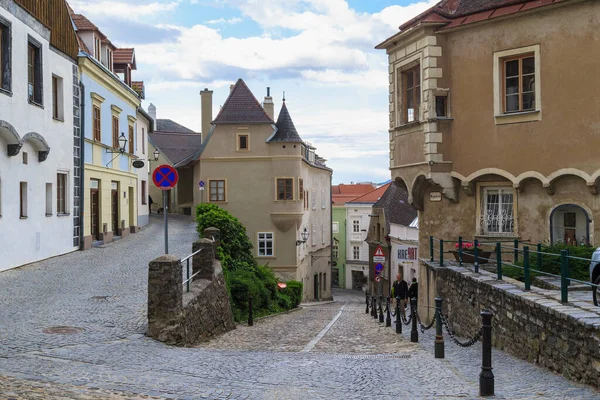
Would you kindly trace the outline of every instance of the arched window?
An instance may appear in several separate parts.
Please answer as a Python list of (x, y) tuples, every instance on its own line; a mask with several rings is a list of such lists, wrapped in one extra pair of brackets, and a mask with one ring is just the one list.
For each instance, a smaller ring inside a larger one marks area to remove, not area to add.
[(550, 231), (552, 244), (563, 243), (569, 245), (589, 245), (589, 230), (590, 218), (587, 212), (581, 206), (574, 204), (565, 204), (555, 208), (552, 212), (550, 218)]

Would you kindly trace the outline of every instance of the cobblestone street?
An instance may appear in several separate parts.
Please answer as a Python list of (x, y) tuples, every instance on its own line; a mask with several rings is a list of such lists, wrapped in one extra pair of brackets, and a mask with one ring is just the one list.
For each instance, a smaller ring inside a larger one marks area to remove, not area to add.
[[(77, 252), (0, 274), (0, 399), (127, 399), (150, 398), (195, 399), (392, 399), (477, 398), (481, 344), (463, 350), (446, 341), (446, 360), (436, 360), (433, 356), (432, 332), (427, 330), (419, 344), (410, 343), (408, 326), (401, 335), (365, 314), (364, 293), (353, 291), (334, 291), (335, 302), (309, 303), (299, 310), (258, 320), (252, 328), (244, 325), (196, 348), (170, 347), (146, 337), (147, 263), (162, 252), (161, 220), (153, 217), (151, 225), (135, 235), (87, 252)], [(600, 393), (495, 350), (493, 356), (497, 398), (597, 399)], [(191, 244), (197, 235), (192, 218), (177, 217), (170, 220), (170, 250), (179, 257), (191, 253)]]

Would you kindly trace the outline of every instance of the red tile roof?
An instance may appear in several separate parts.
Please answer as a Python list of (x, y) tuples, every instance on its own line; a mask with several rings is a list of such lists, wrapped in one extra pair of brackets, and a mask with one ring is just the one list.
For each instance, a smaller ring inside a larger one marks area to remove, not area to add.
[(528, 10), (562, 2), (570, 0), (442, 0), (434, 6), (412, 19), (406, 22), (399, 27), (401, 32), (422, 23), (435, 23), (446, 24), (438, 30), (445, 30), (477, 22), (514, 14)]
[(273, 119), (269, 116), (241, 78), (240, 77), (234, 86), (219, 113), (213, 122), (215, 124), (260, 124), (258, 123), (274, 124)]
[(387, 183), (389, 184), (384, 185), (369, 192), (352, 200), (346, 203), (376, 203), (383, 195), (391, 184), (392, 183)]
[(341, 184), (332, 186), (332, 198), (333, 204), (339, 206), (343, 205), (348, 202), (373, 190), (375, 186), (371, 184)]
[(113, 53), (113, 62), (116, 64), (130, 64), (132, 69), (134, 70), (136, 69), (135, 52), (134, 48), (117, 48)]

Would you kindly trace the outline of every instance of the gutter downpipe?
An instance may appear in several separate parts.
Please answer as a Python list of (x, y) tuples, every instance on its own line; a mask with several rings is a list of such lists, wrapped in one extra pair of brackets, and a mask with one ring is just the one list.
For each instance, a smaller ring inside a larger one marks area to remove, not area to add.
[(85, 134), (84, 130), (85, 124), (85, 87), (81, 80), (79, 84), (80, 88), (80, 203), (79, 207), (80, 221), (80, 250), (84, 250), (84, 207), (85, 201), (84, 202), (85, 187), (84, 172), (85, 138)]

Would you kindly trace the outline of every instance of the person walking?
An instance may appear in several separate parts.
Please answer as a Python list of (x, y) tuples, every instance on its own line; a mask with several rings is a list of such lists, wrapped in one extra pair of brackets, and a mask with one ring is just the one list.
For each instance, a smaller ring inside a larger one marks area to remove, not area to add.
[(413, 277), (412, 282), (409, 289), (408, 290), (408, 295), (410, 299), (414, 298), (418, 299), (418, 286), (417, 279)]
[(397, 275), (396, 281), (394, 281), (392, 288), (392, 298), (396, 299), (398, 296), (400, 302), (399, 307), (402, 318), (406, 319), (405, 311), (407, 298), (408, 298), (409, 290), (407, 282), (403, 279), (403, 275), (401, 271)]
[(154, 203), (152, 198), (149, 194), (148, 196), (149, 210), (150, 215), (152, 211), (152, 204)]

